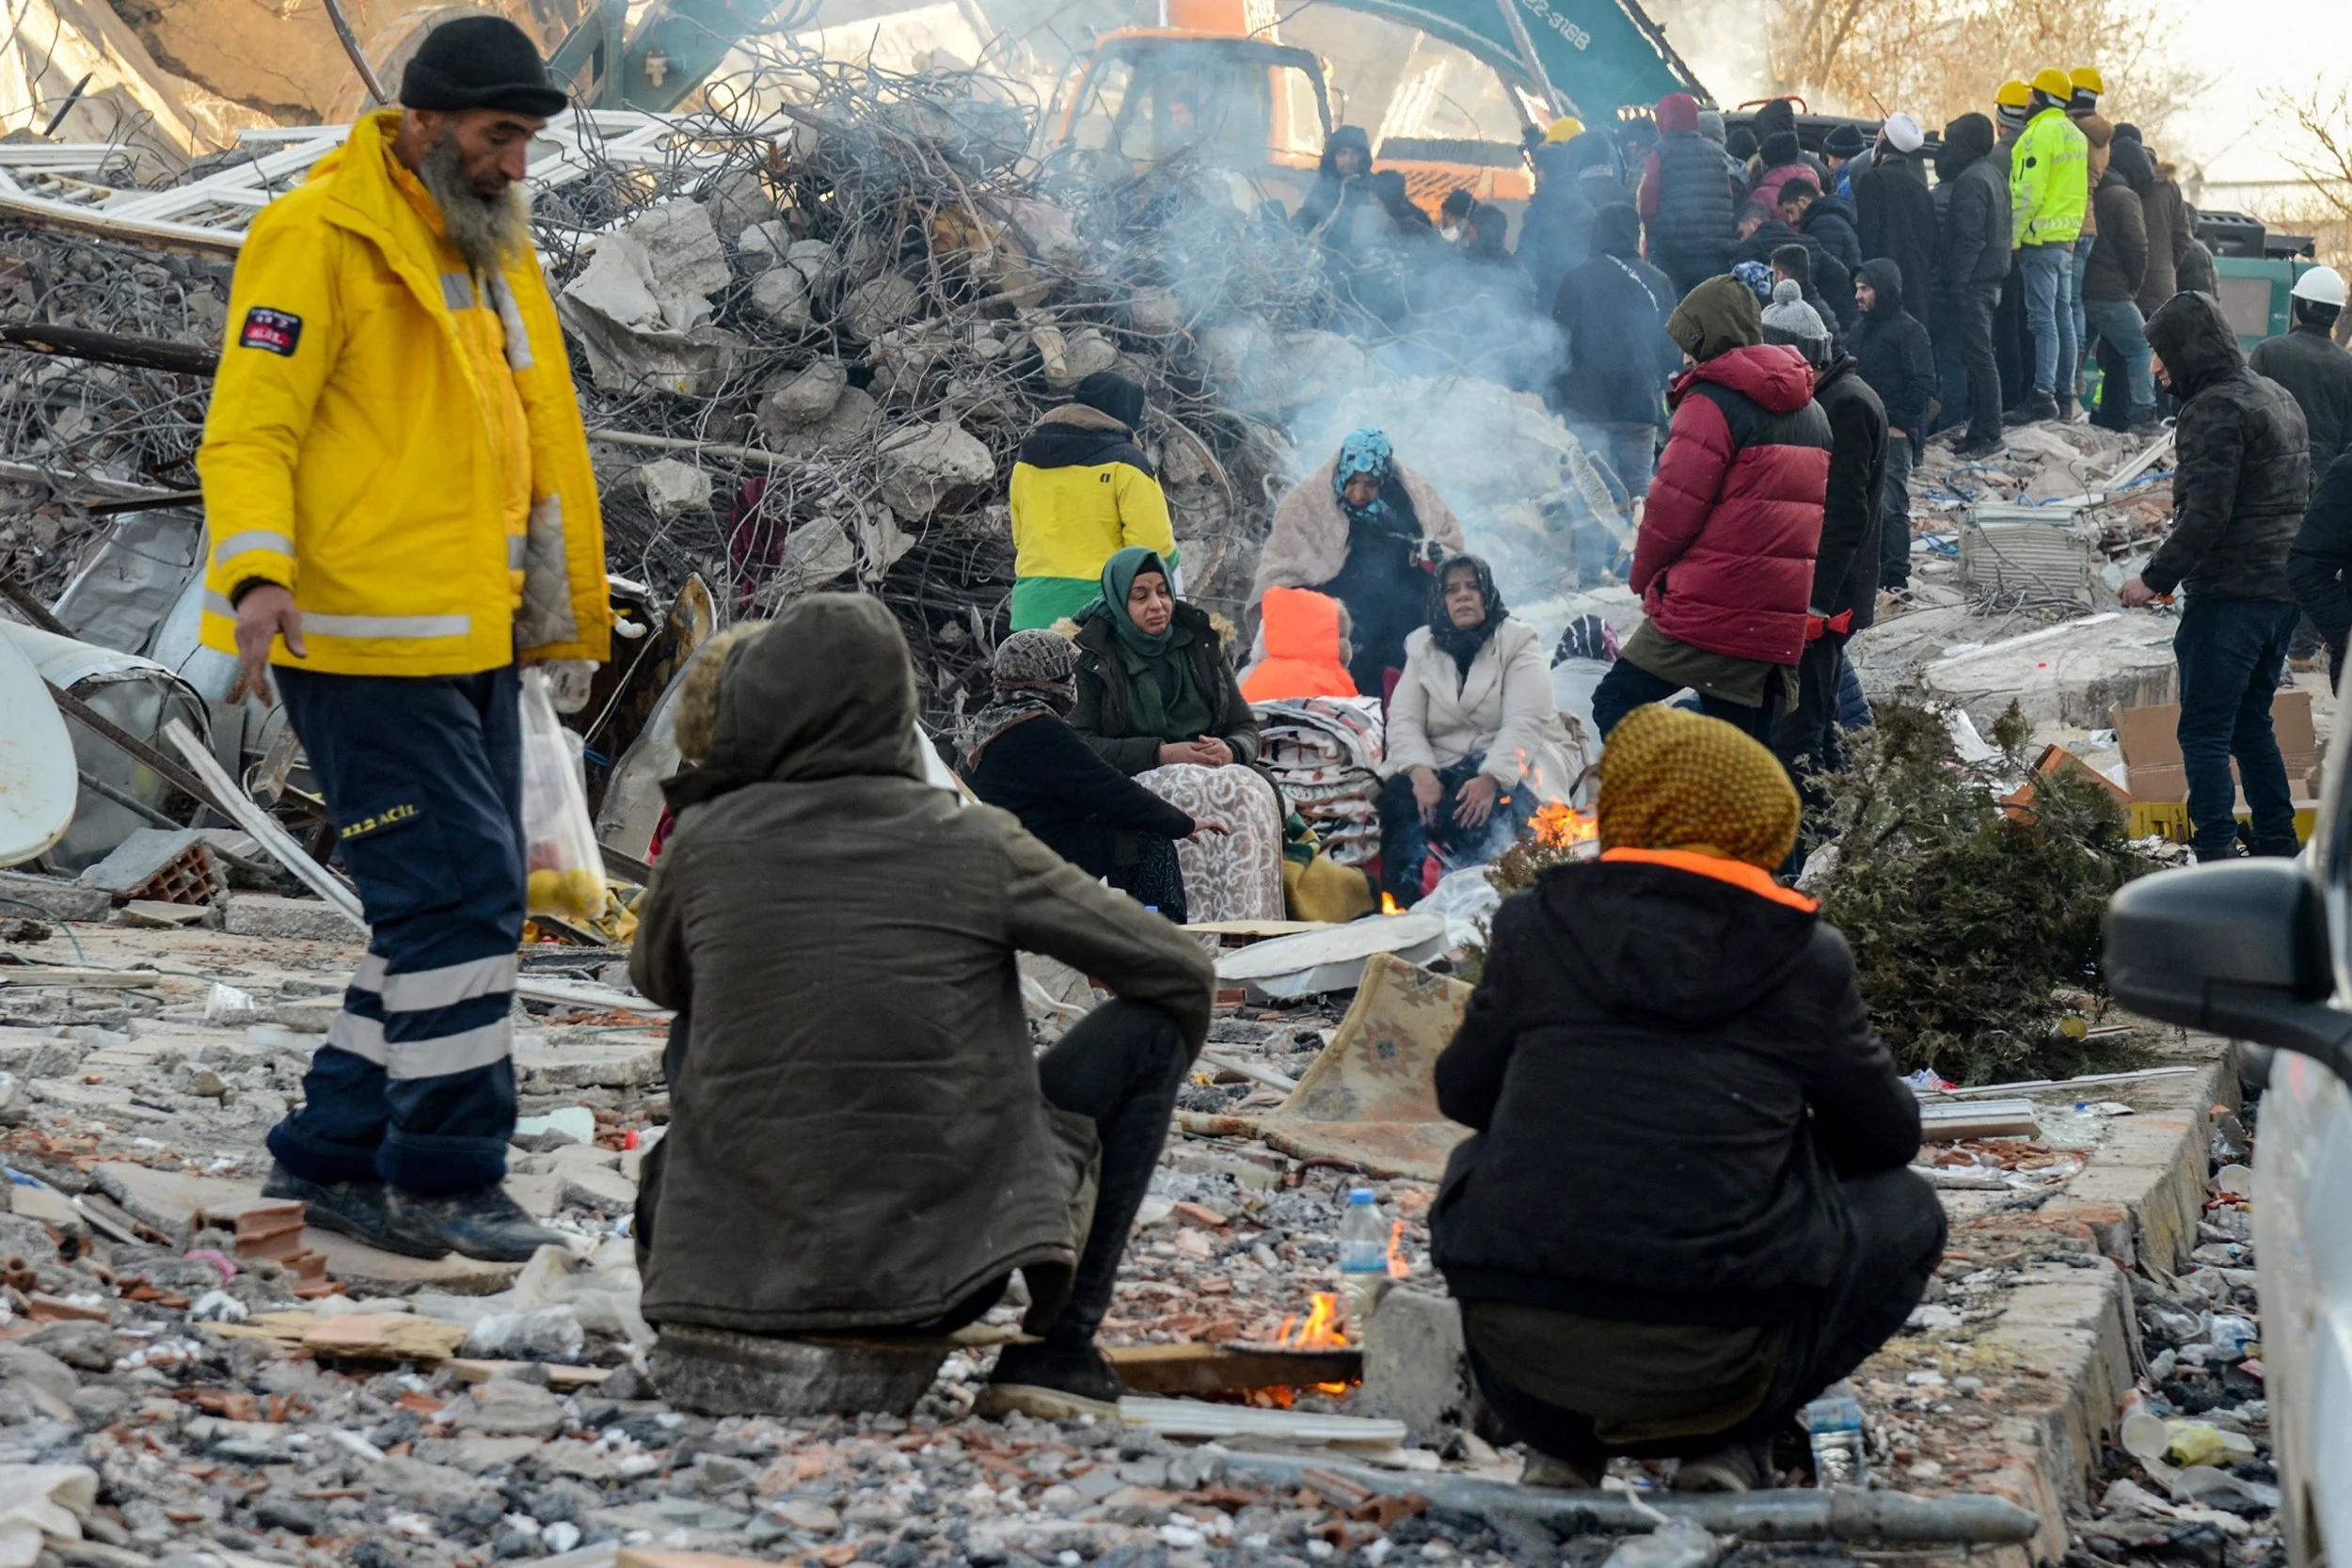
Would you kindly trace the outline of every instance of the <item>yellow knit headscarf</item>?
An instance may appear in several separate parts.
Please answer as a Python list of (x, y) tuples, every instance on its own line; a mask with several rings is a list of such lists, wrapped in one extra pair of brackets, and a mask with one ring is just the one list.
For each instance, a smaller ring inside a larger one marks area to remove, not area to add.
[(1610, 735), (1598, 765), (1597, 828), (1601, 847), (1695, 852), (1772, 870), (1787, 857), (1796, 841), (1802, 818), (1802, 803), (1783, 767), (1770, 751), (1727, 722), (1663, 705), (1651, 705), (1634, 708)]

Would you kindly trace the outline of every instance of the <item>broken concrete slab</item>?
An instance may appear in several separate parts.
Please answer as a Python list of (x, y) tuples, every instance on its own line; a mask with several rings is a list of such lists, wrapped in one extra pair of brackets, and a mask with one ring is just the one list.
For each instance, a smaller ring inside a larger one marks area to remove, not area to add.
[(50, 918), (68, 921), (94, 921), (105, 919), (112, 903), (110, 895), (102, 890), (47, 877), (17, 872), (0, 871), (0, 900), (7, 900), (6, 908), (13, 914), (22, 915), (27, 908)]
[(78, 879), (85, 885), (103, 890), (114, 897), (128, 898), (139, 895), (183, 856), (191, 861), (190, 876), (178, 879), (190, 884), (186, 891), (199, 895), (179, 900), (192, 904), (209, 901), (206, 893), (215, 893), (225, 886), (208, 842), (195, 830), (167, 830), (151, 827), (134, 831), (102, 860), (83, 870)]
[(591, 1167), (567, 1171), (563, 1176), (563, 1198), (565, 1203), (601, 1212), (609, 1216), (617, 1216), (634, 1212), (638, 1195), (637, 1185), (616, 1170)]
[(891, 510), (911, 522), (927, 520), (951, 492), (963, 487), (986, 484), (994, 478), (994, 463), (989, 449), (954, 421), (905, 426), (892, 433), (880, 443), (879, 494)]
[(1471, 1375), (1458, 1305), (1447, 1296), (1402, 1287), (1389, 1290), (1363, 1328), (1363, 1370), (1361, 1389), (1355, 1402), (1361, 1412), (1401, 1419), (1416, 1441), (1435, 1447), (1457, 1432), (1491, 1429), (1492, 1422)]
[(337, 907), (323, 900), (258, 893), (231, 892), (223, 910), (224, 929), (230, 935), (282, 940), (309, 940), (364, 942), (366, 928)]
[(1921, 670), (1922, 685), (1930, 697), (1962, 706), (1980, 730), (1988, 730), (2013, 701), (2036, 727), (2061, 725), (2092, 730), (2108, 725), (2114, 708), (2155, 705), (2177, 701), (2177, 665), (2170, 642), (2179, 624), (2173, 617), (2142, 611), (2114, 611), (2081, 618), (1977, 647), (1948, 652)]
[(873, 440), (880, 413), (878, 403), (862, 388), (848, 387), (842, 391), (830, 411), (814, 425), (781, 432), (768, 431), (769, 438), (780, 455), (804, 460), (827, 450), (859, 446)]
[(770, 267), (755, 278), (749, 294), (752, 311), (781, 332), (802, 332), (812, 326), (814, 319), (810, 287), (806, 276), (787, 262)]
[(869, 342), (912, 319), (922, 307), (922, 290), (912, 280), (892, 273), (859, 285), (843, 298), (834, 320), (844, 335), (857, 341)]
[(513, 1057), (518, 1088), (526, 1094), (548, 1094), (586, 1087), (640, 1088), (659, 1079), (664, 1043), (651, 1037), (630, 1037), (559, 1029), (541, 1034), (526, 1033), (516, 1036)]
[(836, 407), (848, 387), (848, 369), (837, 359), (819, 358), (794, 372), (770, 382), (755, 416), (761, 431), (772, 442), (822, 421)]
[(710, 510), (711, 479), (696, 465), (675, 459), (660, 459), (635, 467), (622, 477), (622, 487), (640, 496), (658, 517), (667, 520)]
[(496, 1436), (553, 1437), (564, 1426), (564, 1413), (561, 1402), (546, 1387), (501, 1377), (478, 1385), (448, 1413), (456, 1429)]
[(821, 1341), (756, 1336), (696, 1325), (663, 1324), (651, 1357), (651, 1378), (663, 1398), (680, 1408), (709, 1416), (759, 1415), (787, 1418), (871, 1413), (906, 1417), (933, 1384), (949, 1350), (947, 1341)]

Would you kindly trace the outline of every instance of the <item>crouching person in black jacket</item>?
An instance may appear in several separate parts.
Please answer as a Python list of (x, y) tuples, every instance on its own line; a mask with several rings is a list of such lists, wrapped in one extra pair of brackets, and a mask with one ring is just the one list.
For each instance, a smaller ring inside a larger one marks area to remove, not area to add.
[(1771, 878), (1799, 831), (1800, 800), (1772, 753), (1725, 722), (1655, 705), (1635, 710), (1613, 732), (1598, 767), (1599, 863), (1558, 868), (1499, 911), (1483, 978), (1435, 1077), (1441, 1110), (1475, 1132), (1454, 1154), (1432, 1217), (1435, 1257), (1461, 1310), (1477, 1383), (1507, 1432), (1555, 1464), (1530, 1469), (1551, 1485), (1593, 1486), (1611, 1455), (1685, 1456), (1677, 1486), (1741, 1491), (1766, 1481), (1769, 1438), (1900, 1328), (1921, 1297), (1944, 1247), (1945, 1217), (1930, 1186), (1907, 1168), (1920, 1144), (1918, 1105), (1866, 1017), (1848, 944), (1806, 899)]

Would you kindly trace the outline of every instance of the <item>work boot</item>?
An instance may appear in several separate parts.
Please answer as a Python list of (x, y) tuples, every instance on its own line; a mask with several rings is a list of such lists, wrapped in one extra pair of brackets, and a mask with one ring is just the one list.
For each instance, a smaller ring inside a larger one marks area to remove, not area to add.
[(1049, 1340), (1009, 1344), (1004, 1348), (975, 1404), (975, 1414), (996, 1418), (1016, 1412), (1044, 1420), (1060, 1421), (1086, 1416), (1113, 1420), (1119, 1417), (1119, 1402), (1128, 1390), (1105, 1356), (1089, 1338), (1073, 1343)]
[(1518, 1481), (1521, 1486), (1564, 1491), (1585, 1492), (1600, 1490), (1602, 1476), (1600, 1470), (1585, 1468), (1572, 1462), (1530, 1449)]
[(2077, 406), (2076, 400), (2073, 395), (2065, 395), (2055, 398), (2056, 417), (2058, 421), (2071, 424), (2076, 422)]
[(2020, 404), (2003, 413), (2004, 425), (2015, 426), (2058, 420), (2059, 412), (2058, 404), (2050, 392), (2037, 389)]
[(1736, 1444), (1704, 1456), (1680, 1462), (1670, 1481), (1671, 1489), (1686, 1492), (1744, 1493), (1766, 1486), (1772, 1478), (1769, 1444)]
[(534, 1222), (499, 1185), (492, 1184), (465, 1192), (426, 1196), (389, 1188), (389, 1208), (392, 1226), (412, 1246), (427, 1248), (421, 1256), (437, 1257), (452, 1252), (479, 1260), (494, 1262), (526, 1262), (543, 1246), (567, 1244), (564, 1234)]
[(1979, 439), (1965, 441), (1955, 449), (1955, 458), (1963, 461), (1977, 461), (1992, 457), (2005, 451), (2005, 443), (1999, 436), (1994, 435)]
[(407, 1240), (393, 1227), (389, 1211), (386, 1185), (379, 1181), (316, 1182), (294, 1174), (280, 1164), (274, 1164), (260, 1195), (265, 1198), (306, 1204), (306, 1223), (346, 1235), (369, 1246), (405, 1256), (431, 1259), (441, 1257), (444, 1249)]

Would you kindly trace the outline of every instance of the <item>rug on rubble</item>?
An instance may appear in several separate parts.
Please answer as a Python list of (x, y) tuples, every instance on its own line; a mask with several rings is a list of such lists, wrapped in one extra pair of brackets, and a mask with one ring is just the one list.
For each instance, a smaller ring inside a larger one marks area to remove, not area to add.
[(1460, 1025), (1472, 987), (1384, 954), (1369, 959), (1354, 1003), (1331, 1038), (1281, 1106), (1262, 1116), (1186, 1117), (1193, 1130), (1250, 1134), (1295, 1157), (1345, 1159), (1379, 1178), (1440, 1179), (1446, 1159), (1469, 1130), (1444, 1119), (1437, 1105), (1434, 1065)]
[(1286, 917), (1281, 871), (1284, 837), (1280, 805), (1272, 786), (1252, 769), (1237, 767), (1216, 768), (1180, 763), (1137, 774), (1137, 782), (1193, 818), (1223, 822), (1232, 831), (1179, 842), (1177, 847), (1189, 920), (1195, 924), (1230, 920), (1279, 920)]

